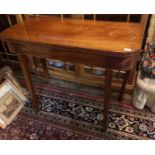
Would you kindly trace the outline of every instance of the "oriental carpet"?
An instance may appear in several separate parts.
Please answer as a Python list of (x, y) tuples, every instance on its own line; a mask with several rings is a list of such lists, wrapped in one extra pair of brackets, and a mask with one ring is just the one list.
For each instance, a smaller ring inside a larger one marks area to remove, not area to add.
[(135, 109), (131, 104), (127, 103), (121, 103), (116, 100), (111, 99), (111, 104), (109, 112), (109, 121), (108, 128), (107, 132), (103, 132), (102, 129), (103, 124), (102, 123), (103, 117), (102, 113), (103, 107), (103, 97), (88, 95), (88, 93), (75, 92), (71, 90), (63, 88), (54, 88), (49, 86), (37, 85), (35, 87), (39, 102), (39, 111), (35, 111), (32, 107), (31, 97), (29, 99), (25, 106), (12, 123), (5, 129), (0, 129), (0, 139), (16, 139), (51, 140), (79, 140), (95, 139), (104, 140), (106, 139), (115, 140), (124, 139), (122, 140), (133, 139), (155, 139), (155, 115), (146, 108), (142, 110)]

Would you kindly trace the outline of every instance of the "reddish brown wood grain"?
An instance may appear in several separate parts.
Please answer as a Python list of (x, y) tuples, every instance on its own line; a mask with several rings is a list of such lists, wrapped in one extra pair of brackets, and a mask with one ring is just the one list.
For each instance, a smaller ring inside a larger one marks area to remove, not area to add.
[(9, 39), (9, 38), (22, 41), (40, 43), (46, 43), (56, 45), (63, 45), (73, 47), (77, 47), (89, 49), (95, 49), (107, 51), (122, 52), (124, 48), (130, 48), (134, 51), (140, 50), (142, 39), (144, 26), (142, 24), (138, 23), (115, 22), (96, 21), (76, 19), (66, 19), (60, 20), (59, 18), (45, 17), (33, 17), (20, 24), (18, 24), (9, 29), (6, 30), (0, 34), (0, 37), (4, 39)]

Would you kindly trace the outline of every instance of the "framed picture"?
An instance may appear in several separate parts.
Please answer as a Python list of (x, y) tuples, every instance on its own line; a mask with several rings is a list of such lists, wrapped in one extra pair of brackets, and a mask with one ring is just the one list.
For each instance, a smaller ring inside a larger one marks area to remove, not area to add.
[(27, 95), (28, 94), (26, 90), (22, 88), (16, 79), (13, 75), (12, 70), (11, 71), (10, 67), (6, 66), (4, 67), (0, 70), (0, 84), (4, 82), (6, 80), (10, 80), (15, 87), (17, 87), (18, 90), (25, 95)]
[(26, 101), (27, 100), (23, 93), (18, 89), (18, 87), (12, 83), (13, 82), (8, 79), (7, 78), (0, 86), (0, 127), (3, 128), (4, 128), (12, 122), (12, 121), (20, 111), (23, 108), (24, 104)]

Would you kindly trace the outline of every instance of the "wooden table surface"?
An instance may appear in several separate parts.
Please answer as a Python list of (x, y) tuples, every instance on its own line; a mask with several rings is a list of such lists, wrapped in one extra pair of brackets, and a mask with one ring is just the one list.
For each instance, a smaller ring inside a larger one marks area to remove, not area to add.
[(0, 37), (4, 39), (9, 38), (29, 42), (33, 42), (42, 43), (42, 42), (55, 45), (62, 45), (74, 47), (78, 47), (82, 48), (108, 51), (119, 52), (123, 52), (125, 48), (129, 48), (135, 51), (140, 50), (143, 36), (143, 30), (144, 28), (142, 24), (137, 23), (117, 22), (97, 21), (78, 19), (65, 19), (61, 20), (60, 18), (48, 17), (33, 17), (23, 23), (18, 24), (4, 31), (0, 35)]
[[(104, 103), (104, 109), (103, 114), (104, 116), (103, 129), (105, 132), (107, 128), (109, 103), (111, 92), (112, 70), (114, 69), (127, 71), (125, 75), (125, 79), (120, 90), (121, 94), (119, 98), (121, 99), (128, 77), (129, 73), (134, 67), (140, 51), (143, 35), (143, 25), (135, 23), (113, 22), (94, 21), (90, 20), (64, 19), (62, 20), (58, 18), (46, 17), (34, 17), (20, 24), (17, 24), (7, 29), (0, 34), (0, 38), (8, 43), (9, 47), (13, 52), (17, 53), (24, 75), (25, 80), (29, 91), (32, 96), (33, 105), (37, 108), (38, 103), (32, 82), (27, 61), (25, 56), (29, 55), (30, 56), (39, 57), (42, 61), (46, 76), (48, 72), (46, 65), (46, 58), (72, 62), (78, 64), (84, 64), (92, 66), (97, 66), (101, 67), (106, 68), (105, 76)], [(128, 48), (132, 50), (129, 52), (124, 52), (124, 48)]]

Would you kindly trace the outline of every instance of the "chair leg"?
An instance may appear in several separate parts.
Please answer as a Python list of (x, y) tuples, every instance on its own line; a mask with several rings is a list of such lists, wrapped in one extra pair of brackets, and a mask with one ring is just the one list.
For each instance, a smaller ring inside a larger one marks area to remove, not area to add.
[(129, 69), (128, 72), (127, 70), (124, 76), (122, 84), (119, 95), (118, 100), (121, 101), (122, 100), (122, 96), (123, 96), (126, 84), (127, 83), (130, 71)]
[(36, 59), (37, 58), (33, 57), (34, 67), (35, 65), (35, 71), (36, 71), (38, 66), (37, 63)]
[(46, 64), (46, 59), (41, 58), (40, 61), (42, 65), (44, 72), (44, 74), (49, 84), (50, 81), (48, 71), (47, 62)]

